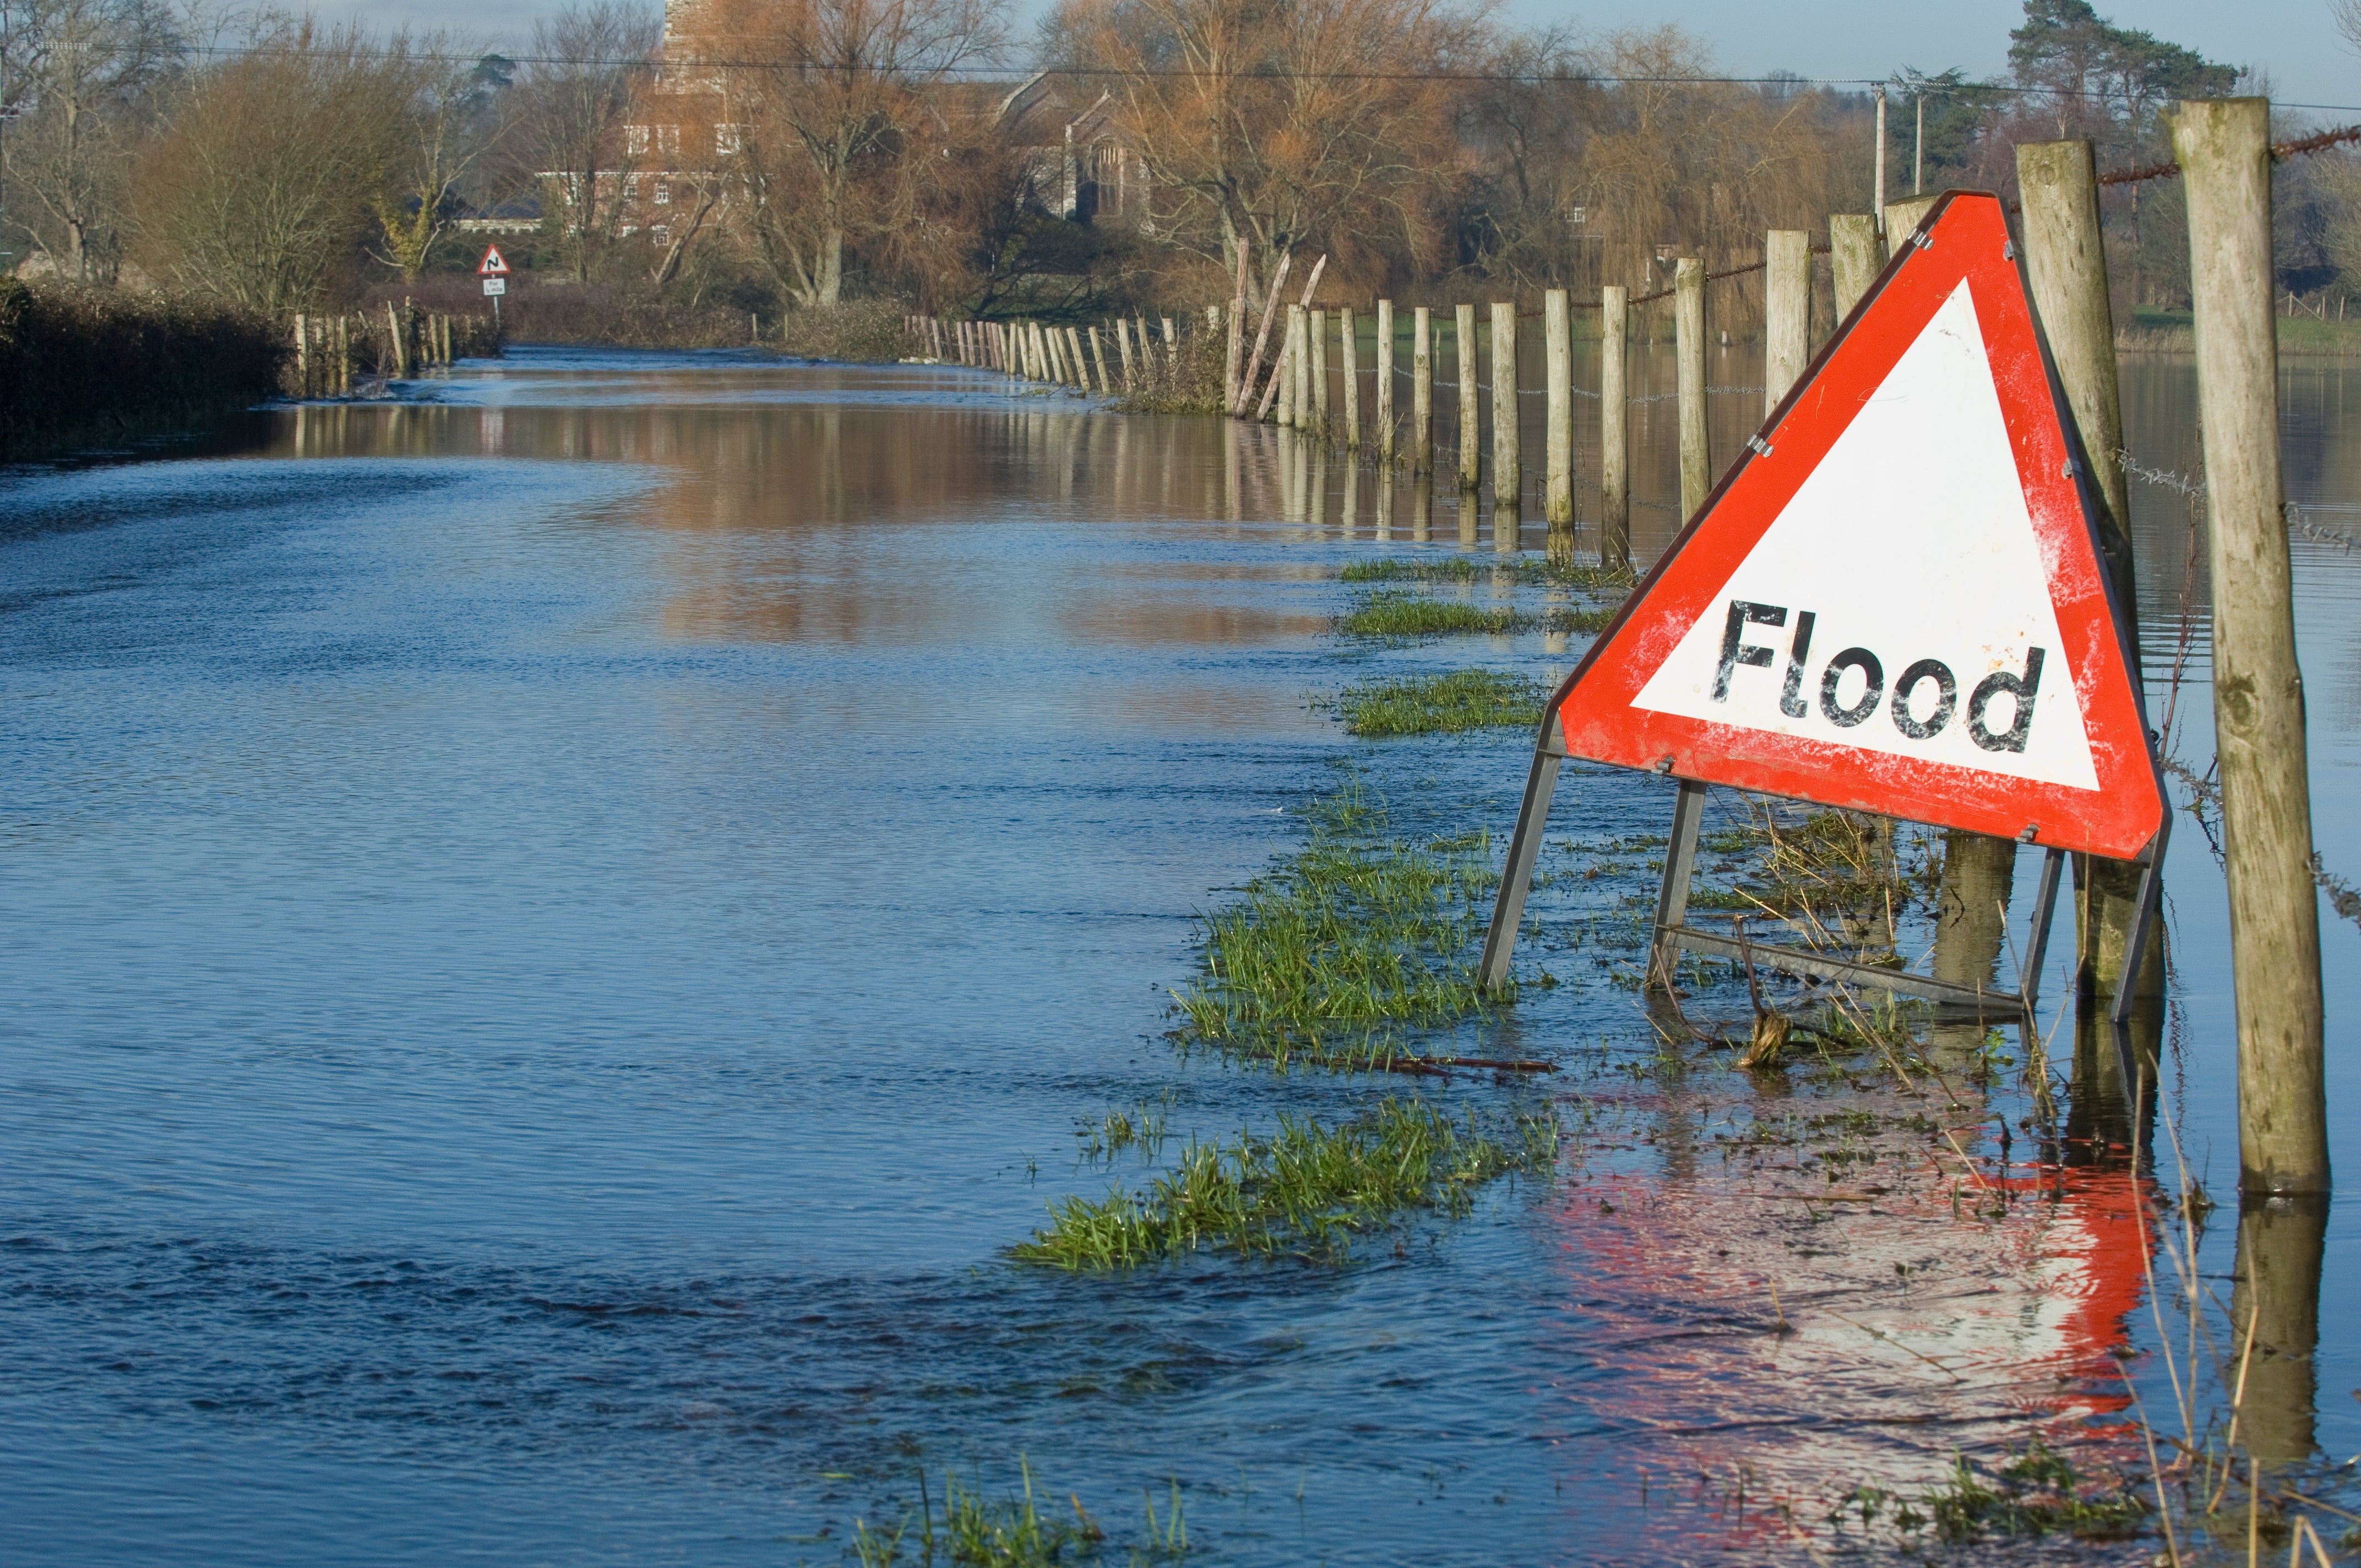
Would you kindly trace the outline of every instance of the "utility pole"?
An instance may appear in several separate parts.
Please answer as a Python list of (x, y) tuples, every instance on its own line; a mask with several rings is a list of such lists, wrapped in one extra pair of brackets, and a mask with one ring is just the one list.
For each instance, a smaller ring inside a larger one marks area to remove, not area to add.
[(1881, 235), (1884, 230), (1886, 151), (1886, 95), (1884, 87), (1881, 84), (1875, 90), (1875, 128), (1874, 132), (1875, 150), (1872, 212), (1875, 215)]
[(1924, 100), (1923, 93), (1915, 95), (1916, 126), (1914, 145), (1913, 186), (1913, 196), (1923, 194)]

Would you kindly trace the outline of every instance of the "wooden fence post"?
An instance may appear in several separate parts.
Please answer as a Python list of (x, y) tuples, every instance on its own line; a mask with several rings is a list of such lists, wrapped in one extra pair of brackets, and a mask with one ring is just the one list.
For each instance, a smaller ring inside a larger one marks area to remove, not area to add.
[(1700, 509), (1711, 486), (1709, 443), (1707, 417), (1705, 266), (1701, 258), (1682, 257), (1675, 265), (1675, 320), (1679, 460), (1682, 518), (1685, 522)]
[[(1137, 389), (1136, 373), (1129, 326), (1124, 318), (1117, 317), (1111, 323), (1116, 342), (1124, 388), (1127, 395)], [(1143, 339), (1143, 356), (1145, 345)]]
[(1888, 203), (1884, 209), (1886, 252), (1889, 258), (1910, 236), (1923, 220), (1938, 198), (1934, 196), (1916, 196)]
[(2323, 1009), (2302, 689), (2294, 633), (2290, 556), (2279, 462), (2268, 102), (2261, 98), (2185, 101), (2168, 119), (2186, 194), (2191, 241), (2200, 424), (2209, 509), (2210, 574), (2213, 600), (2213, 687), (2238, 1038), (2241, 1190), (2248, 1194), (2326, 1192), (2331, 1185), (2324, 1093)]
[[(1282, 302), (1281, 290), (1291, 261), (1291, 251), (1281, 254), (1279, 265), (1268, 283), (1266, 302), (1251, 355), (1241, 384), (1238, 403), (1232, 411), (1242, 415), (1258, 383), (1263, 356), (1268, 341), (1274, 315)], [(1270, 400), (1266, 392), (1259, 408), (1267, 409)]]
[(1490, 327), (1494, 417), (1493, 422), (1494, 470), (1493, 495), (1495, 509), (1507, 508), (1513, 518), (1521, 506), (1521, 467), (1519, 371), (1520, 361), (1516, 306), (1513, 301), (1490, 305)]
[(1433, 345), (1432, 313), (1429, 307), (1414, 307), (1412, 355), (1412, 410), (1411, 441), (1412, 476), (1433, 474)]
[(1379, 299), (1376, 306), (1374, 430), (1378, 462), (1390, 466), (1396, 455), (1395, 406), (1394, 388), (1395, 356), (1393, 308), (1390, 300)]
[(1305, 427), (1324, 442), (1328, 439), (1331, 390), (1327, 346), (1328, 312), (1314, 308), (1307, 313), (1308, 340), (1306, 367), (1311, 385), (1310, 419)]
[[(1361, 444), (1357, 328), (1356, 313), (1350, 304), (1339, 306), (1338, 327), (1342, 397), (1341, 414), (1345, 444), (1347, 450), (1357, 453)], [(1354, 515), (1348, 508), (1347, 516)]]
[(1473, 491), (1480, 486), (1479, 391), (1475, 310), (1472, 302), (1455, 306), (1455, 376), (1459, 421), (1457, 477), (1462, 491)]
[(1278, 423), (1283, 428), (1293, 428), (1298, 400), (1304, 310), (1301, 305), (1289, 304), (1285, 307), (1279, 355), (1273, 379), (1279, 389), (1278, 399)]
[(1094, 325), (1089, 329), (1090, 345), (1099, 384), (1099, 391), (1104, 395), (1111, 395), (1115, 389), (1109, 375), (1103, 337), (1098, 327)]
[(311, 359), (305, 314), (299, 313), (293, 316), (292, 324), (295, 356), (295, 394), (300, 399), (311, 396)]
[(1800, 378), (1810, 360), (1811, 273), (1808, 233), (1782, 230), (1768, 233), (1765, 252), (1765, 416), (1773, 410)]
[(1874, 214), (1831, 214), (1829, 224), (1835, 315), (1840, 323), (1860, 302), (1881, 269), (1883, 258)]
[(395, 378), (408, 378), (406, 350), (400, 317), (396, 306), (389, 299), (386, 303), (386, 311), (389, 326), (389, 350)]
[[(2016, 159), (2022, 194), (2026, 259), (2035, 307), (2081, 435), (2099, 507), (2098, 536), (2127, 641), (2139, 646), (2134, 545), (2128, 531), (2128, 486), (2121, 457), (2124, 441), (2115, 348), (2092, 143), (2077, 140), (2018, 145)], [(2140, 869), (2127, 863), (2078, 856), (2078, 929), (2081, 980), (2097, 995), (2112, 996), (2122, 982), (2139, 889)], [(2160, 921), (2134, 977), (2136, 996), (2160, 1003), (2165, 985)], [(2141, 680), (2136, 661), (2130, 671), (2136, 688)]]
[(1544, 296), (1544, 345), (1547, 393), (1546, 411), (1544, 517), (1553, 532), (1570, 529), (1575, 521), (1572, 352), (1570, 304), (1567, 290), (1548, 290)]
[(1240, 243), (1235, 286), (1226, 327), (1226, 343), (1224, 367), (1224, 409), (1234, 415), (1239, 411), (1242, 400), (1240, 383), (1243, 340), (1243, 321), (1247, 306), (1247, 254), (1243, 239)]
[(1628, 288), (1617, 284), (1602, 288), (1601, 374), (1600, 382), (1601, 424), (1600, 477), (1601, 492), (1601, 564), (1611, 569), (1631, 570), (1627, 363)]

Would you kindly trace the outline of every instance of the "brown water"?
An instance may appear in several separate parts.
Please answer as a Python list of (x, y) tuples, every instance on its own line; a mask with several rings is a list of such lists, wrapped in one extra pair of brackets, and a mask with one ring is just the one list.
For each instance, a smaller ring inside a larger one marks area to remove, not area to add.
[[(1945, 1036), (1916, 1067), (1761, 1082), (1660, 1045), (1627, 980), (1670, 798), (1663, 781), (1593, 772), (1562, 785), (1517, 1008), (1458, 1036), (1467, 1054), (1546, 1056), (1564, 1070), (1535, 1083), (1274, 1075), (1172, 1051), (1168, 993), (1193, 975), (1192, 918), (1302, 839), (1301, 808), (1350, 773), (1414, 838), (1509, 827), (1527, 740), (1349, 741), (1315, 698), (1378, 670), (1569, 668), (1581, 644), (1543, 634), (1377, 650), (1332, 637), (1348, 561), (1543, 543), (1267, 429), (1113, 413), (959, 370), (804, 367), (737, 357), (526, 351), (419, 388), (421, 401), (274, 412), (229, 454), (13, 474), (0, 491), (0, 864), (6, 1367), (0, 1491), (19, 1561), (836, 1561), (853, 1528), (916, 1507), (917, 1469), (1078, 1497), (1126, 1551), (1178, 1482), (1196, 1555), (1231, 1562), (1797, 1561), (1862, 1537), (1827, 1516), (1861, 1486), (1908, 1493), (2034, 1435), (2130, 1464), (2123, 1351), (2151, 1416), (2177, 1424), (2147, 1304), (2150, 1247), (2097, 1072), (2076, 1073), (2070, 1021), (2050, 1041), (2067, 1103), (2048, 1130), (2022, 1084), (2023, 1043)], [(1469, 1222), (1412, 1228), (1346, 1266), (1205, 1259), (1116, 1277), (1049, 1276), (1003, 1259), (1057, 1197), (1144, 1177), (1076, 1160), (1076, 1123), (1169, 1091), (1176, 1132), (1215, 1136), (1410, 1091), (1482, 1109), (1557, 1104), (1569, 1134), (1555, 1179), (1491, 1191)], [(2287, 372), (2289, 488), (2315, 528), (2295, 545), (2321, 850), (2361, 876), (2361, 568), (2343, 545), (2361, 488), (2342, 368)], [(2175, 995), (2162, 1113), (2218, 1193), (2235, 1175), (2221, 886), (2202, 832), (2173, 844)], [(2217, 1214), (2202, 1267), (2225, 1276), (2266, 1248), (2323, 1269), (2317, 1359), (2290, 1354), (2253, 1401), (2274, 1442), (2339, 1460), (2361, 1445), (2350, 1204), (2313, 1233), (2249, 1236)], [(2180, 672), (2174, 745), (2203, 771), (2203, 587), (2178, 491), (2136, 488), (2145, 662), (2159, 692)], [(2134, 455), (2162, 473), (2195, 470), (2189, 368), (2143, 360), (2126, 369)], [(1644, 555), (1673, 534), (1669, 402), (1644, 413), (1635, 538)], [(2334, 1099), (2350, 1106), (2358, 930), (2327, 914)], [(1760, 415), (1759, 392), (1718, 395), (1715, 439), (1732, 452)], [(1744, 1011), (1726, 981), (1690, 1001), (1701, 1019)], [(1484, 573), (1462, 591), (1482, 603), (1535, 593)]]

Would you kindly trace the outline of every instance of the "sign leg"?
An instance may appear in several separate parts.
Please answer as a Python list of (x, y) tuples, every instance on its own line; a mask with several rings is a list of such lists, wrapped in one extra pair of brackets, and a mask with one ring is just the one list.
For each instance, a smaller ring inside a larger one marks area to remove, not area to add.
[(1694, 869), (1696, 850), (1708, 786), (1685, 779), (1680, 784), (1666, 852), (1651, 956), (1649, 982), (1672, 989), (1672, 975), (1680, 948), (1674, 935), (1684, 925)]
[(1521, 806), (1479, 967), (1480, 984), (1495, 991), (1507, 984), (1518, 927), (1541, 843), (1561, 759), (1549, 751), (1537, 749)]
[(2052, 848), (2046, 852), (2027, 949), (2019, 977), (2019, 992), (2028, 1020), (2037, 1008), (2037, 994), (2067, 850)]

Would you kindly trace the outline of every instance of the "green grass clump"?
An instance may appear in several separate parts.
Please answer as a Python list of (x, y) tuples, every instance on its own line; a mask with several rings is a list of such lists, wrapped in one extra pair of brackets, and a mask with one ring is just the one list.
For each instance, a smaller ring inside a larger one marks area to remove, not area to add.
[(1600, 631), (1612, 620), (1617, 611), (1610, 608), (1587, 608), (1584, 609), (1558, 609), (1548, 611), (1543, 618), (1544, 628), (1553, 631), (1588, 635)]
[(1020, 1459), (1025, 1495), (996, 1502), (961, 1486), (955, 1475), (947, 1477), (944, 1510), (939, 1521), (923, 1495), (919, 1536), (911, 1537), (913, 1522), (906, 1518), (890, 1533), (872, 1530), (857, 1519), (853, 1545), (861, 1568), (892, 1568), (900, 1563), (934, 1563), (939, 1548), (950, 1563), (988, 1568), (1021, 1568), (1074, 1561), (1104, 1539), (1104, 1531), (1083, 1510), (1077, 1497), (1071, 1497), (1077, 1522), (1069, 1524), (1054, 1514), (1045, 1517), (1037, 1508), (1029, 1464)]
[(1470, 1117), (1464, 1125), (1422, 1101), (1389, 1097), (1366, 1116), (1335, 1128), (1281, 1114), (1277, 1133), (1266, 1138), (1244, 1133), (1225, 1145), (1191, 1145), (1173, 1170), (1139, 1193), (1115, 1191), (1100, 1201), (1071, 1195), (1052, 1208), (1053, 1224), (1011, 1250), (1016, 1258), (1073, 1269), (1129, 1267), (1211, 1247), (1253, 1256), (1298, 1252), (1338, 1260), (1348, 1255), (1354, 1235), (1389, 1225), (1411, 1211), (1464, 1215), (1479, 1186), (1511, 1171), (1546, 1168), (1554, 1157), (1558, 1131), (1551, 1116), (1520, 1117), (1493, 1133)]
[(1554, 561), (1543, 557), (1521, 556), (1481, 562), (1463, 554), (1425, 558), (1387, 558), (1346, 564), (1339, 578), (1349, 585), (1415, 582), (1473, 583), (1480, 577), (1497, 580), (1503, 576), (1519, 586), (1537, 585), (1567, 587), (1620, 601), (1632, 585), (1633, 576), (1621, 569)]
[(1204, 920), (1204, 979), (1177, 997), (1188, 1022), (1182, 1037), (1284, 1065), (1297, 1058), (1327, 1066), (1375, 1065), (1404, 1054), (1391, 1029), (1448, 1024), (1505, 997), (1482, 988), (1467, 958), (1489, 915), (1488, 897), (1497, 882), (1486, 833), (1442, 846), (1418, 847), (1384, 836), (1385, 814), (1351, 787), (1315, 807), (1312, 840), (1278, 870), (1248, 884), (1237, 903)]
[(1532, 625), (1532, 620), (1508, 608), (1483, 608), (1454, 600), (1441, 600), (1406, 592), (1380, 590), (1363, 597), (1336, 623), (1338, 631), (1346, 636), (1374, 639), (1405, 640), (1443, 635), (1510, 633)]
[(1344, 689), (1336, 702), (1349, 734), (1376, 737), (1457, 732), (1488, 728), (1530, 728), (1537, 723), (1545, 688), (1537, 681), (1484, 669), (1467, 669), (1439, 675), (1363, 682)]
[(1473, 582), (1478, 572), (1473, 560), (1464, 556), (1448, 556), (1424, 560), (1391, 558), (1349, 563), (1341, 571), (1339, 579), (1346, 583), (1438, 582)]
[[(2140, 1531), (2151, 1511), (2136, 1492), (2120, 1483), (2091, 1486), (2079, 1480), (2068, 1459), (2036, 1438), (2025, 1451), (1985, 1471), (1962, 1455), (1955, 1457), (1955, 1475), (1946, 1486), (1918, 1499), (1929, 1523), (1946, 1541), (1961, 1541), (1995, 1534), (2036, 1536), (2060, 1530), (2086, 1539), (2122, 1539)], [(1896, 1519), (1906, 1530), (1911, 1521)]]

